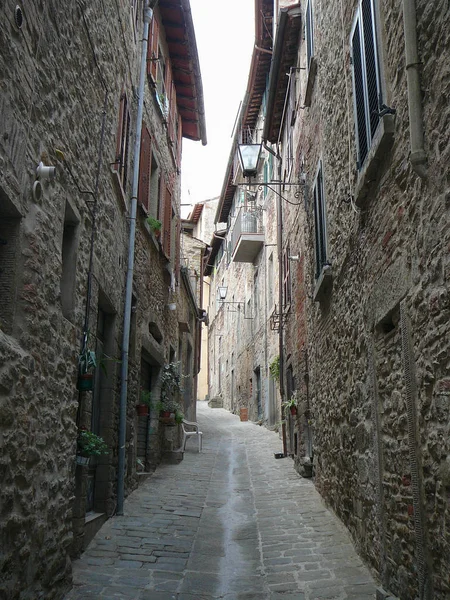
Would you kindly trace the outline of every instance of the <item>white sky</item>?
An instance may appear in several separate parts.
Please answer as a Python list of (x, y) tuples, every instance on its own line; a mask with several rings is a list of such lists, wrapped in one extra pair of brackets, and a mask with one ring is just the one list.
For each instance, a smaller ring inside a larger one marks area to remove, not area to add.
[[(207, 146), (183, 138), (182, 177), (182, 204), (191, 204), (220, 195), (231, 148), (231, 135), (240, 102), (243, 98), (246, 88), (254, 39), (254, 0), (228, 0), (224, 3), (217, 0), (190, 0), (194, 24), (202, 77), (206, 118)], [(183, 217), (187, 216), (190, 207), (184, 206), (181, 212)]]

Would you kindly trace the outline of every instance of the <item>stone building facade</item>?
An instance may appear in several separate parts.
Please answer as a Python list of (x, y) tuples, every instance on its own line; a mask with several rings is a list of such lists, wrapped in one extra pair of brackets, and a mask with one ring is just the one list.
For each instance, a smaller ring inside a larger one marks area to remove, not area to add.
[[(350, 530), (363, 557), (378, 574), (383, 588), (405, 600), (449, 597), (449, 404), (449, 183), (446, 162), (450, 148), (446, 134), (450, 112), (443, 100), (449, 93), (446, 57), (449, 48), (448, 9), (444, 3), (432, 6), (420, 0), (394, 3), (389, 0), (344, 0), (340, 5), (308, 0), (298, 5), (282, 6), (277, 19), (267, 91), (257, 108), (264, 117), (261, 135), (253, 137), (275, 151), (276, 170), (270, 177), (279, 211), (274, 215), (278, 226), (279, 270), (278, 281), (283, 283), (279, 333), (282, 401), (296, 396), (297, 413), (293, 418), (285, 411), (287, 450), (302, 475), (313, 475), (316, 487)], [(217, 221), (225, 221), (222, 248), (213, 249), (215, 285), (236, 280), (230, 293), (243, 300), (240, 290), (254, 294), (263, 250), (244, 266), (224, 262), (227, 243), (233, 236), (236, 201), (242, 184), (227, 172)], [(236, 365), (235, 379), (247, 384), (263, 339), (256, 327), (246, 340), (247, 353)], [(243, 329), (230, 332), (225, 324), (226, 306), (216, 299), (215, 330), (224, 329), (227, 341), (243, 337)], [(252, 77), (257, 66), (253, 62), (249, 79), (248, 106), (261, 97)], [(271, 212), (264, 211), (264, 245), (273, 243)], [(267, 149), (255, 180), (267, 183)], [(257, 418), (255, 398), (247, 389), (251, 418)], [(226, 343), (219, 357), (226, 364), (234, 345)], [(230, 406), (231, 388), (223, 387), (225, 406)], [(210, 388), (220, 389), (217, 370)], [(210, 332), (211, 356), (218, 350)], [(256, 204), (265, 207), (259, 189)], [(267, 375), (270, 357), (260, 370)]]
[[(118, 496), (119, 438), (121, 426), (125, 433), (124, 494), (137, 486), (139, 465), (149, 469), (159, 460), (166, 433), (156, 414), (138, 418), (135, 407), (144, 389), (159, 397), (161, 368), (169, 362), (181, 362), (189, 391), (195, 387), (196, 366), (189, 353), (195, 356), (198, 338), (195, 326), (186, 333), (184, 324), (198, 317), (198, 303), (180, 266), (180, 174), (182, 137), (206, 141), (201, 82), (189, 1), (159, 2), (151, 15), (143, 96), (139, 95), (144, 23), (144, 2), (116, 2), (19, 4), (5, 1), (0, 8), (3, 25), (0, 35), (1, 109), (0, 162), (0, 415), (1, 463), (0, 518), (1, 558), (0, 595), (5, 598), (60, 599), (71, 583), (71, 557), (78, 554), (105, 518), (116, 513)], [(109, 453), (90, 460), (90, 466), (76, 466), (77, 438), (84, 428), (103, 437)], [(92, 391), (79, 391), (79, 356), (83, 348), (95, 354), (97, 362)], [(129, 320), (125, 320), (127, 272), (132, 284)], [(137, 117), (141, 96), (143, 113), (141, 145), (135, 145), (139, 127)], [(148, 215), (163, 222), (159, 238), (147, 222)], [(137, 202), (132, 198), (134, 166), (139, 165)], [(124, 414), (121, 410), (124, 359), (127, 363)], [(185, 411), (192, 415), (192, 396), (182, 398)], [(124, 345), (124, 323), (129, 323), (129, 348)], [(131, 221), (136, 226), (131, 253)], [(136, 219), (132, 218), (132, 205), (137, 205)]]

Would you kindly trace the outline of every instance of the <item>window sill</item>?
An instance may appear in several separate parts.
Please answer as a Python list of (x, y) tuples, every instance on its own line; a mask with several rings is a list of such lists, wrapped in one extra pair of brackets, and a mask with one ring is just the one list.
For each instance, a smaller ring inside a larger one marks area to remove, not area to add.
[(311, 104), (312, 95), (317, 71), (317, 61), (315, 57), (312, 57), (311, 59), (306, 88), (305, 95), (303, 105), (308, 108)]
[(127, 205), (125, 192), (124, 191), (117, 171), (113, 168), (111, 168), (111, 174), (116, 188), (117, 194), (121, 203), (123, 209), (127, 211)]
[(144, 228), (155, 246), (155, 248), (159, 251), (160, 248), (160, 244), (155, 234), (154, 234), (146, 220), (144, 220)]
[(322, 269), (320, 274), (316, 282), (313, 294), (313, 300), (316, 302), (322, 302), (325, 298), (331, 294), (332, 284), (332, 270), (331, 265), (325, 265)]
[(356, 206), (361, 208), (366, 204), (372, 183), (377, 179), (380, 165), (393, 143), (395, 124), (395, 116), (388, 114), (381, 118), (371, 146), (362, 168), (359, 173), (355, 187), (354, 196)]

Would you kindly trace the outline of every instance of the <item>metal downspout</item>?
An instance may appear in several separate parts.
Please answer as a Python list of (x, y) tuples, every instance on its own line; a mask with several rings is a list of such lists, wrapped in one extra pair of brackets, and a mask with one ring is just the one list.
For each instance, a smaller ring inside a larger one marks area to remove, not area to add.
[(145, 86), (146, 78), (146, 68), (149, 24), (153, 13), (146, 0), (144, 11), (144, 27), (142, 45), (138, 105), (136, 121), (136, 132), (133, 169), (132, 192), (130, 206), (130, 224), (128, 262), (125, 297), (124, 324), (122, 346), (121, 377), (121, 387), (119, 411), (119, 442), (118, 465), (117, 503), (117, 515), (123, 515), (124, 492), (125, 460), (126, 426), (127, 393), (128, 379), (129, 346), (132, 300), (136, 223), (138, 183), (139, 179), (139, 163)]
[[(279, 321), (279, 370), (280, 376), (279, 380), (281, 403), (283, 403), (285, 394), (284, 377), (284, 342), (283, 319), (283, 258), (282, 247), (283, 249), (282, 227), (283, 215), (281, 198), (280, 194), (276, 194), (277, 198), (277, 240), (278, 262), (278, 285)], [(286, 424), (284, 423), (282, 427), (283, 447), (283, 453), (287, 457)], [(278, 166), (278, 180), (281, 181), (281, 160), (277, 150)], [(281, 415), (283, 421), (283, 415)]]
[(417, 22), (416, 15), (415, 0), (403, 0), (403, 12), (405, 43), (405, 53), (407, 84), (408, 103), (410, 134), (410, 155), (409, 160), (414, 171), (422, 178), (426, 178), (426, 163), (427, 159), (424, 147), (424, 132), (422, 102), (420, 85), (419, 62), (417, 44)]

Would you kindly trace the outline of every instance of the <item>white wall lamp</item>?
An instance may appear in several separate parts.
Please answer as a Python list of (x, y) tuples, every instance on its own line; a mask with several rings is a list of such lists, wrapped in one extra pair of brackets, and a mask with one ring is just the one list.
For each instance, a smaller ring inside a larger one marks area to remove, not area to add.
[(44, 165), (42, 161), (41, 161), (37, 167), (36, 172), (37, 178), (40, 180), (51, 180), (55, 178), (56, 176), (56, 167), (54, 166), (48, 166)]
[(41, 160), (36, 169), (36, 176), (37, 178), (33, 184), (32, 192), (34, 201), (38, 203), (41, 201), (43, 193), (42, 184), (41, 182), (44, 180), (53, 180), (56, 176), (56, 166), (45, 166)]

